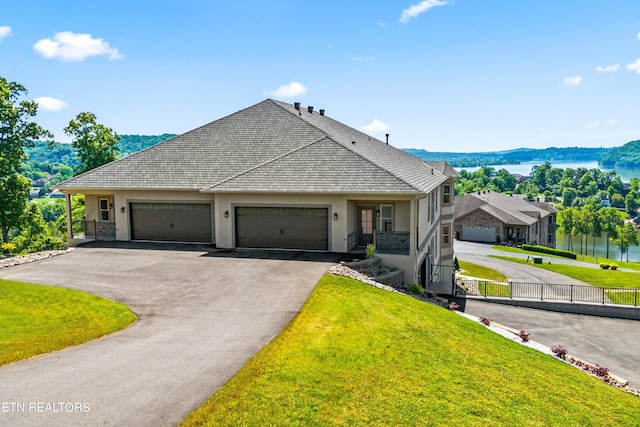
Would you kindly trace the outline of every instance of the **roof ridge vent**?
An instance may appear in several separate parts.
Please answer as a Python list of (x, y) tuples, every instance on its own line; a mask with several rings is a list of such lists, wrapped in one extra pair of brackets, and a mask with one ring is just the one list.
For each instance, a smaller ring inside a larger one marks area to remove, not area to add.
[(312, 106), (308, 106), (307, 108), (309, 113), (311, 113), (312, 115), (314, 107)]
[(294, 107), (296, 110), (300, 110), (300, 102), (294, 102)]
[(322, 117), (323, 115), (324, 117), (325, 111), (324, 109), (320, 109), (319, 112), (319, 113)]

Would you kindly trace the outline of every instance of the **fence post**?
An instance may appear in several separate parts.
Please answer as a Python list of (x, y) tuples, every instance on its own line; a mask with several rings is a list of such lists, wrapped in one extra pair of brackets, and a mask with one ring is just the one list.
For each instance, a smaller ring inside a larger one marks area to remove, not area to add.
[(510, 299), (513, 299), (513, 297), (512, 282), (510, 281), (508, 282), (509, 290), (509, 295)]
[(546, 284), (542, 283), (541, 284), (541, 293), (540, 298), (541, 296), (541, 301), (544, 301), (544, 285)]
[(602, 304), (605, 304), (605, 288), (602, 288)]
[(573, 284), (570, 284), (570, 302), (573, 302)]
[(638, 291), (636, 288), (634, 291), (634, 307), (637, 307), (637, 295)]

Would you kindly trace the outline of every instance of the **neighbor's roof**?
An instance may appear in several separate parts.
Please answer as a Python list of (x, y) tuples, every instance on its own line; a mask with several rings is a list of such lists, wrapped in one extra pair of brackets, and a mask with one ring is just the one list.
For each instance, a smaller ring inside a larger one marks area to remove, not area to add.
[(378, 140), (315, 111), (311, 113), (305, 108), (296, 109), (293, 105), (268, 99), (255, 105), (109, 164), (105, 165), (61, 183), (56, 187), (67, 190), (84, 189), (194, 190), (212, 192), (316, 192), (420, 194), (430, 191), (449, 177), (454, 177), (458, 174), (445, 163), (431, 164)]
[(531, 225), (552, 213), (556, 212), (555, 208), (549, 204), (543, 207), (541, 202), (529, 202), (523, 199), (522, 195), (509, 195), (497, 192), (487, 191), (481, 191), (455, 197), (455, 219), (459, 220), (470, 213), (480, 209), (504, 223), (514, 225)]

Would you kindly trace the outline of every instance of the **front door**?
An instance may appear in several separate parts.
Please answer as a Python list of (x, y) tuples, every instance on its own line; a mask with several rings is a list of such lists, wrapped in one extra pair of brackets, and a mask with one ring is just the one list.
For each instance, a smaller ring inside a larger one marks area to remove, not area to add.
[(358, 246), (364, 246), (374, 243), (375, 221), (375, 207), (358, 207)]

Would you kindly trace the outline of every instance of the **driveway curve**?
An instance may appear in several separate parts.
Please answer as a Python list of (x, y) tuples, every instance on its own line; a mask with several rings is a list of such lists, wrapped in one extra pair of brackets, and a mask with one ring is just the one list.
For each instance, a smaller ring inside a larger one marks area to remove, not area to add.
[(336, 262), (326, 254), (313, 257), (267, 255), (219, 252), (197, 246), (115, 244), (110, 247), (82, 246), (67, 254), (29, 264), (2, 269), (0, 275), (4, 279), (59, 286), (85, 291), (124, 303), (138, 315), (139, 320), (127, 329), (85, 344), (0, 367), (0, 425), (24, 426), (45, 425), (111, 425), (164, 426), (175, 425), (233, 376), (255, 353), (273, 339), (297, 313), (322, 275)]

